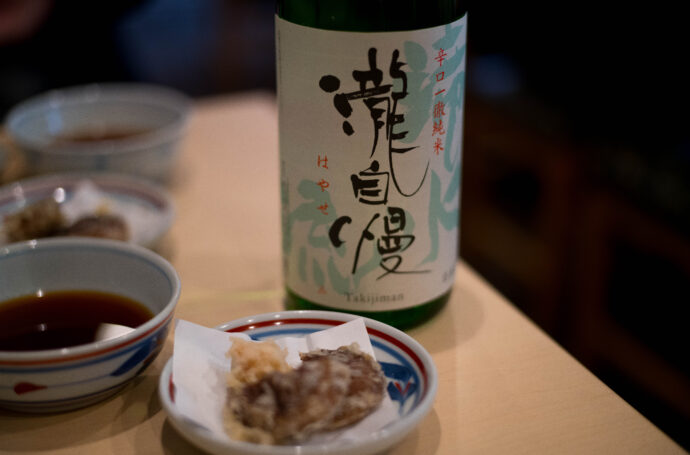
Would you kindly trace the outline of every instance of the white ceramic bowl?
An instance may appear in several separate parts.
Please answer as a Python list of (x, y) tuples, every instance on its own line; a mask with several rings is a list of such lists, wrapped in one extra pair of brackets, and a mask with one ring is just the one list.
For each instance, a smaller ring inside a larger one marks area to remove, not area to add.
[(168, 193), (160, 186), (141, 178), (122, 174), (102, 173), (66, 173), (34, 177), (7, 184), (0, 187), (0, 246), (8, 242), (3, 233), (3, 216), (11, 214), (42, 199), (51, 198), (55, 199), (63, 210), (80, 216), (97, 213), (105, 207), (112, 214), (120, 216), (125, 222), (129, 231), (129, 241), (148, 248), (155, 249), (172, 225), (175, 215), (174, 202)]
[[(159, 397), (173, 427), (192, 443), (213, 454), (271, 455), (362, 455), (378, 453), (391, 447), (400, 441), (416, 427), (432, 408), (438, 385), (438, 380), (436, 368), (428, 352), (415, 340), (403, 332), (383, 323), (363, 317), (376, 358), (381, 365), (388, 382), (387, 391), (393, 402), (397, 404), (400, 418), (387, 426), (357, 441), (337, 442), (315, 445), (267, 446), (218, 438), (207, 429), (189, 420), (178, 411), (175, 404), (175, 386), (172, 374), (172, 358), (165, 366), (159, 381)], [(304, 310), (263, 314), (240, 319), (220, 325), (217, 329), (228, 332), (243, 332), (258, 340), (262, 340), (290, 336), (298, 336), (330, 328), (359, 317), (350, 314), (324, 311), (310, 311)]]
[[(95, 84), (55, 90), (33, 97), (12, 108), (6, 117), (6, 127), (9, 138), (23, 154), (27, 173), (32, 174), (69, 171), (107, 171), (129, 173), (162, 181), (169, 177), (177, 157), (181, 138), (184, 133), (190, 109), (189, 99), (184, 95), (172, 89), (151, 85), (129, 83), (125, 84)], [(126, 137), (84, 142), (70, 142), (57, 139), (75, 135), (94, 134), (98, 132), (116, 134), (127, 132), (137, 132), (142, 133)]]
[(43, 291), (74, 290), (93, 290), (118, 294), (140, 302), (154, 314), (153, 318), (130, 332), (111, 339), (67, 348), (35, 351), (0, 351), (0, 406), (8, 409), (31, 412), (52, 412), (73, 409), (88, 405), (112, 395), (143, 370), (157, 356), (167, 335), (180, 292), (180, 281), (174, 268), (164, 259), (147, 249), (124, 242), (83, 238), (56, 238), (14, 244), (0, 248), (0, 305), (10, 299)]

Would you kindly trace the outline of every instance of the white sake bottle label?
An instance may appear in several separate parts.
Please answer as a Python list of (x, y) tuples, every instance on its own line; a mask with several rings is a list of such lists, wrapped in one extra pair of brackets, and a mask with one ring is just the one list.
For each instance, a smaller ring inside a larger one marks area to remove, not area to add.
[(340, 32), (301, 26), (276, 17), (283, 244), (285, 285), (300, 297), (325, 306), (352, 311), (382, 311), (402, 309), (425, 303), (447, 292), (452, 285), (457, 258), (465, 68), (466, 16), (452, 23), (419, 30), (395, 32)]

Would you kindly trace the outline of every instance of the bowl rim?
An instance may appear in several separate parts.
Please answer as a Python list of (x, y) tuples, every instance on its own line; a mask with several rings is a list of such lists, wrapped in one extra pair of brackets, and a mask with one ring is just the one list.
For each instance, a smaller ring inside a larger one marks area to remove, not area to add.
[(170, 299), (163, 308), (150, 319), (130, 332), (114, 338), (76, 346), (46, 350), (28, 351), (0, 351), (0, 364), (4, 366), (17, 366), (32, 365), (36, 362), (47, 363), (64, 363), (115, 351), (143, 338), (162, 327), (172, 316), (181, 292), (181, 282), (178, 274), (174, 268), (165, 258), (142, 246), (116, 240), (82, 237), (71, 238), (47, 238), (14, 243), (0, 247), (0, 260), (6, 256), (22, 252), (66, 247), (75, 248), (87, 247), (91, 249), (114, 250), (127, 253), (144, 259), (153, 264), (163, 272), (173, 286)]
[(215, 453), (232, 453), (233, 449), (241, 453), (261, 455), (306, 455), (327, 454), (331, 452), (356, 454), (363, 450), (367, 453), (376, 453), (391, 446), (408, 434), (432, 409), (438, 389), (438, 372), (431, 356), (421, 344), (408, 334), (385, 323), (361, 316), (333, 311), (311, 310), (286, 310), (243, 317), (215, 326), (217, 330), (228, 331), (233, 328), (240, 328), (255, 322), (262, 322), (274, 319), (327, 319), (345, 322), (361, 318), (365, 321), (365, 326), (402, 339), (415, 350), (427, 371), (427, 380), (428, 390), (415, 408), (403, 417), (357, 441), (339, 442), (335, 444), (280, 446), (266, 446), (240, 441), (228, 441), (220, 439), (184, 421), (184, 417), (178, 413), (169, 395), (169, 389), (172, 384), (172, 356), (166, 363), (159, 377), (159, 398), (174, 427), (186, 437), (208, 450), (213, 448)]
[[(34, 153), (59, 155), (71, 157), (102, 155), (115, 155), (135, 153), (161, 144), (179, 139), (183, 135), (189, 120), (192, 104), (191, 98), (176, 89), (167, 86), (143, 83), (127, 83), (105, 82), (71, 86), (49, 90), (32, 96), (10, 108), (5, 118), (5, 123), (8, 135), (17, 145)], [(175, 113), (175, 120), (134, 137), (80, 144), (58, 145), (49, 145), (37, 140), (34, 136), (24, 134), (16, 128), (24, 119), (60, 105), (69, 106), (93, 104), (103, 100), (108, 101), (118, 101), (159, 107)]]

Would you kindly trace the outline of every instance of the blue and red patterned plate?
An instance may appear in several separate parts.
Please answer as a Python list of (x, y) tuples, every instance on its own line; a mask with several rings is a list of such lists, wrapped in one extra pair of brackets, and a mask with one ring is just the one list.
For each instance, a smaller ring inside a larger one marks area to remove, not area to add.
[[(172, 425), (185, 437), (196, 445), (214, 454), (268, 454), (272, 455), (305, 454), (374, 454), (391, 447), (413, 430), (431, 409), (437, 391), (438, 381), (436, 368), (428, 352), (410, 336), (390, 326), (374, 320), (363, 318), (377, 359), (387, 379), (387, 393), (397, 406), (400, 419), (358, 441), (337, 442), (318, 445), (268, 446), (220, 439), (182, 416), (175, 407), (175, 388), (172, 376), (172, 359), (167, 363), (161, 375), (159, 386), (159, 395)], [(295, 337), (331, 328), (359, 317), (344, 313), (321, 311), (284, 311), (253, 316), (236, 320), (221, 325), (216, 328), (228, 332), (243, 332), (258, 341), (288, 336)]]

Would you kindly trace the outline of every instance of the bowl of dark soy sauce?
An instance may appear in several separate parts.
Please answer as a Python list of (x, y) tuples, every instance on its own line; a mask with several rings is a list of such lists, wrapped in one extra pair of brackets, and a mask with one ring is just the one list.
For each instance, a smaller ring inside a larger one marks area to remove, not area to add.
[(152, 251), (130, 243), (101, 239), (76, 237), (34, 240), (0, 247), (0, 407), (22, 412), (58, 412), (84, 407), (102, 400), (118, 392), (153, 361), (159, 353), (168, 334), (180, 292), (180, 280), (172, 265)]

